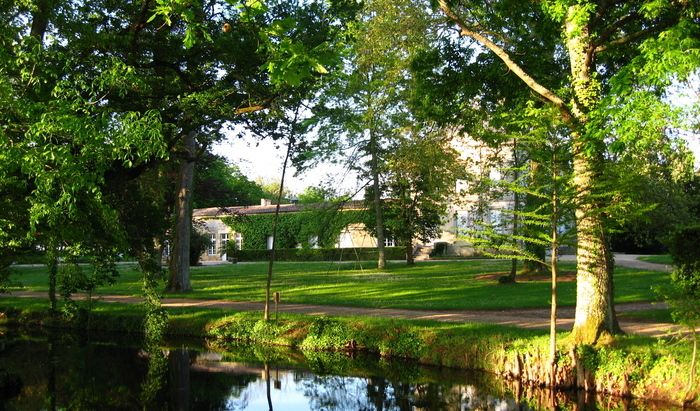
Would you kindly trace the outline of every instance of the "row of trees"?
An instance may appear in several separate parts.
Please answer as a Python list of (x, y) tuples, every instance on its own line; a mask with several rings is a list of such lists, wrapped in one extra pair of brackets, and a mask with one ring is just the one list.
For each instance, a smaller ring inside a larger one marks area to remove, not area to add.
[[(337, 62), (334, 45), (356, 6), (349, 2), (172, 2), (158, 1), (69, 4), (48, 0), (3, 3), (0, 13), (7, 23), (0, 31), (0, 99), (2, 122), (0, 145), (3, 208), (0, 221), (3, 270), (21, 249), (40, 247), (46, 251), (49, 264), (51, 293), (54, 297), (60, 261), (89, 256), (99, 271), (114, 274), (114, 258), (120, 253), (136, 254), (144, 271), (157, 275), (160, 271), (158, 246), (172, 233), (173, 254), (169, 289), (189, 290), (188, 259), (195, 163), (207, 156), (210, 145), (221, 138), (225, 129), (260, 109), (274, 112), (290, 98), (308, 89)], [(241, 201), (248, 201), (260, 195), (245, 179), (239, 177)], [(216, 161), (200, 163), (201, 168), (221, 166)], [(203, 202), (207, 202), (206, 184), (200, 181)]]
[[(525, 231), (510, 246), (521, 250), (543, 224), (542, 215), (563, 215), (558, 207), (568, 205), (573, 211), (578, 248), (577, 302), (574, 340), (588, 343), (617, 330), (612, 294), (613, 261), (609, 243), (610, 222), (647, 206), (637, 193), (642, 175), (655, 182), (669, 176), (680, 182), (692, 171), (681, 148), (668, 131), (679, 119), (663, 97), (666, 90), (698, 71), (698, 4), (686, 1), (639, 0), (634, 2), (550, 0), (536, 3), (505, 0), (486, 2), (439, 0), (433, 3), (369, 0), (361, 5), (353, 1), (220, 1), (146, 0), (136, 3), (95, 2), (70, 6), (50, 0), (4, 3), (0, 13), (8, 25), (0, 29), (0, 117), (0, 170), (2, 197), (0, 241), (5, 264), (19, 248), (39, 244), (46, 249), (53, 291), (60, 258), (91, 255), (101, 273), (114, 273), (113, 256), (125, 250), (138, 256), (146, 273), (158, 271), (156, 246), (170, 229), (173, 244), (169, 290), (188, 291), (192, 195), (197, 161), (206, 171), (208, 147), (238, 122), (259, 136), (278, 140), (298, 167), (322, 158), (345, 161), (366, 179), (368, 200), (372, 205), (380, 268), (384, 266), (383, 248), (387, 230), (410, 246), (415, 237), (433, 237), (465, 167), (449, 139), (465, 135), (495, 146), (511, 146), (516, 162), (507, 166), (516, 202), (511, 225)], [(259, 195), (241, 178), (241, 190), (227, 194), (247, 202)], [(532, 243), (528, 256), (541, 255), (543, 242)]]

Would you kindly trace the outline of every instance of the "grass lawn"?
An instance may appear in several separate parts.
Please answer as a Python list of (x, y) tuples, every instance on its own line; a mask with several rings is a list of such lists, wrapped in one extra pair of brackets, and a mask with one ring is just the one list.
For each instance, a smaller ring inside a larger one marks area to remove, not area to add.
[(660, 264), (671, 265), (673, 264), (673, 261), (670, 255), (666, 254), (661, 254), (663, 255), (652, 255), (639, 257), (639, 260), (647, 262)]
[[(276, 262), (271, 290), (280, 292), (283, 302), (380, 308), (441, 309), (481, 309), (544, 308), (549, 306), (550, 285), (548, 281), (537, 281), (500, 285), (493, 279), (487, 280), (475, 278), (483, 274), (505, 272), (511, 262), (498, 260), (472, 260), (466, 261), (420, 262), (411, 267), (397, 262), (390, 263), (387, 269), (378, 272), (369, 261), (361, 269), (357, 263), (340, 264), (325, 262)], [(166, 296), (208, 299), (225, 299), (237, 301), (263, 301), (267, 263), (243, 263), (214, 266), (192, 267), (191, 274), (193, 293)], [(668, 283), (668, 274), (655, 271), (646, 271), (618, 267), (615, 276), (616, 303), (657, 300), (652, 287)], [(141, 277), (134, 265), (120, 266), (121, 276), (115, 285), (101, 288), (98, 293), (140, 295)], [(23, 285), (10, 288), (43, 291), (47, 290), (45, 267), (15, 267), (11, 280)], [(575, 303), (575, 282), (561, 282), (559, 286), (559, 305), (572, 307)], [(572, 262), (561, 266), (562, 271), (575, 270)]]

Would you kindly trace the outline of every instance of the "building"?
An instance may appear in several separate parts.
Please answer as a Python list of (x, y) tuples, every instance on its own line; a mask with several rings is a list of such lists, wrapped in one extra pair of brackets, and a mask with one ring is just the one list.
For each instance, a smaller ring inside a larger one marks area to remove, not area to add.
[[(198, 229), (205, 231), (209, 236), (210, 244), (201, 257), (202, 262), (227, 261), (226, 251), (229, 241), (234, 241), (237, 249), (243, 249), (246, 239), (241, 232), (237, 232), (224, 222), (225, 217), (274, 214), (277, 206), (273, 204), (268, 200), (262, 199), (260, 205), (250, 206), (216, 207), (193, 210), (193, 219)], [(338, 236), (334, 238), (336, 248), (363, 248), (376, 247), (376, 239), (366, 231), (363, 224), (356, 222), (345, 225), (340, 231)], [(314, 210), (323, 207), (320, 205), (280, 204), (279, 214), (298, 213)], [(348, 201), (340, 207), (339, 211), (360, 211), (365, 209), (362, 201)], [(308, 239), (307, 245), (313, 248), (318, 248), (318, 237), (311, 235)], [(265, 239), (265, 247), (271, 250), (273, 239), (270, 234)], [(298, 243), (297, 248), (302, 246)]]
[[(511, 193), (500, 193), (496, 190), (486, 191), (475, 190), (475, 182), (487, 179), (494, 183), (502, 179), (513, 155), (512, 146), (492, 147), (477, 140), (466, 137), (454, 137), (452, 143), (461, 154), (461, 158), (472, 177), (471, 181), (458, 180), (456, 190), (457, 194), (450, 202), (439, 237), (432, 239), (424, 244), (416, 241), (414, 245), (417, 254), (427, 255), (440, 242), (446, 254), (467, 256), (475, 254), (475, 250), (465, 238), (464, 234), (484, 223), (498, 226), (500, 230), (508, 230), (507, 211), (514, 208), (514, 200)], [(209, 235), (210, 245), (202, 256), (201, 261), (225, 261), (227, 257), (226, 252), (228, 241), (234, 241), (238, 249), (243, 248), (246, 241), (245, 237), (223, 222), (223, 218), (235, 216), (274, 214), (276, 207), (268, 200), (263, 199), (260, 205), (250, 206), (216, 207), (193, 210), (193, 218), (199, 227)], [(337, 248), (363, 248), (376, 247), (376, 238), (369, 234), (362, 223), (355, 222), (348, 224), (341, 229), (333, 245)], [(280, 214), (304, 212), (322, 205), (281, 204)], [(366, 210), (363, 201), (350, 201), (342, 206), (341, 210)], [(306, 245), (312, 247), (318, 247), (318, 239), (310, 236)], [(264, 244), (269, 250), (272, 245), (272, 236), (268, 235)], [(387, 238), (385, 246), (397, 246), (393, 238)]]

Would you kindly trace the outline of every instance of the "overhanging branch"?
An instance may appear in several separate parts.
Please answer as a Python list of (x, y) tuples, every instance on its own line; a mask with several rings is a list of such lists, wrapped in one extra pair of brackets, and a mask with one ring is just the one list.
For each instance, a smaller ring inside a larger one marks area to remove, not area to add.
[(439, 7), (444, 13), (460, 27), (460, 35), (472, 38), (490, 50), (504, 62), (508, 68), (532, 90), (558, 108), (565, 122), (569, 123), (573, 121), (573, 116), (567, 105), (558, 95), (539, 83), (531, 76), (517, 63), (511, 59), (509, 54), (502, 48), (483, 35), (471, 29), (450, 7), (445, 0), (438, 0)]

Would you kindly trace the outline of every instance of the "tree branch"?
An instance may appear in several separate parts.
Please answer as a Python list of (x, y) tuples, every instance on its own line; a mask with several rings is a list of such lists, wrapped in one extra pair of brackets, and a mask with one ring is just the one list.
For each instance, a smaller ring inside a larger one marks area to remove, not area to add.
[(610, 48), (623, 45), (638, 40), (646, 38), (667, 28), (677, 23), (677, 19), (673, 18), (669, 18), (664, 20), (659, 24), (647, 28), (613, 40), (605, 44), (598, 45), (595, 49), (595, 53), (607, 51)]
[(594, 45), (597, 47), (601, 45), (607, 41), (615, 32), (627, 23), (639, 17), (635, 10), (629, 14), (617, 20), (605, 28), (597, 37), (594, 42)]
[(460, 34), (472, 38), (490, 50), (504, 62), (508, 68), (532, 90), (559, 109), (565, 122), (569, 123), (573, 122), (574, 117), (565, 102), (556, 94), (544, 86), (540, 84), (520, 67), (520, 65), (511, 59), (509, 54), (502, 48), (481, 34), (471, 30), (468, 26), (449, 6), (445, 0), (439, 0), (438, 3), (441, 10), (460, 27)]

